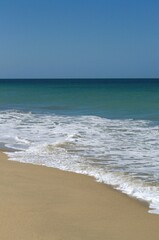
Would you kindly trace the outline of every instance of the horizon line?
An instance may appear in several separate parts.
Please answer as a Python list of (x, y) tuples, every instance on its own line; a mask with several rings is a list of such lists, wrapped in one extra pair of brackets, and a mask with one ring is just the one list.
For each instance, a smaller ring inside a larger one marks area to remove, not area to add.
[(129, 77), (125, 77), (121, 78), (123, 77), (118, 78), (106, 77), (102, 78), (94, 77), (93, 78), (89, 77), (84, 77), (80, 78), (74, 77), (69, 77), (71, 78), (68, 77), (64, 78), (66, 77), (61, 78), (57, 77), (58, 78), (40, 78), (42, 77), (36, 78), (30, 78), (32, 77), (27, 78), (23, 78), (17, 77), (19, 78), (0, 78), (0, 80), (45, 80), (43, 79), (48, 80), (83, 80), (81, 79), (93, 80), (97, 79), (102, 80), (120, 80), (133, 79), (131, 80), (135, 79), (133, 80), (138, 79), (153, 79), (151, 80), (159, 79), (159, 77), (137, 77), (133, 78)]

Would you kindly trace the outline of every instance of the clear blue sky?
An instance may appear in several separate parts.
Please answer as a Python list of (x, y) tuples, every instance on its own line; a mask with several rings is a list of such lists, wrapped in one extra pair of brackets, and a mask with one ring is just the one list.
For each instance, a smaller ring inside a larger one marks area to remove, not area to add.
[(86, 77), (159, 77), (159, 0), (26, 0), (0, 0), (0, 78), (39, 78)]

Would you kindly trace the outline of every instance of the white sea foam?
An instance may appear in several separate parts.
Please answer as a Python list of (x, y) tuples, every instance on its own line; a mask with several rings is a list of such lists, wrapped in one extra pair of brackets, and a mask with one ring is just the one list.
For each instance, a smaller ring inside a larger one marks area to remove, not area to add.
[(6, 147), (16, 150), (8, 153), (10, 159), (23, 162), (43, 165), (93, 176), (99, 181), (111, 185), (129, 195), (148, 202), (150, 206), (150, 213), (159, 213), (159, 145), (158, 141), (159, 129), (153, 122), (147, 121), (119, 120), (111, 120), (94, 116), (69, 116), (47, 115), (26, 113), (15, 111), (5, 111), (0, 113), (0, 142), (4, 143)]

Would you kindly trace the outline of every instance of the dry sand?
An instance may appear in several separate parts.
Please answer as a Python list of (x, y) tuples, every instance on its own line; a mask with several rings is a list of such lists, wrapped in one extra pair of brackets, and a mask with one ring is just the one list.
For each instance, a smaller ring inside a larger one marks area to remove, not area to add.
[(0, 152), (0, 239), (5, 240), (80, 240), (115, 240), (135, 240), (159, 240), (159, 215), (147, 214), (147, 206), (118, 192), (103, 184), (96, 183), (93, 178), (81, 175), (61, 171), (55, 169), (8, 161), (6, 155)]

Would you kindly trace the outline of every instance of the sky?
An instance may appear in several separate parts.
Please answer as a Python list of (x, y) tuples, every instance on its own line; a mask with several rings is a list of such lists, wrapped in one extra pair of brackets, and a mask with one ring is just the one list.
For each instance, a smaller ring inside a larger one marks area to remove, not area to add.
[(146, 78), (159, 78), (159, 0), (26, 0), (0, 0), (0, 78)]

